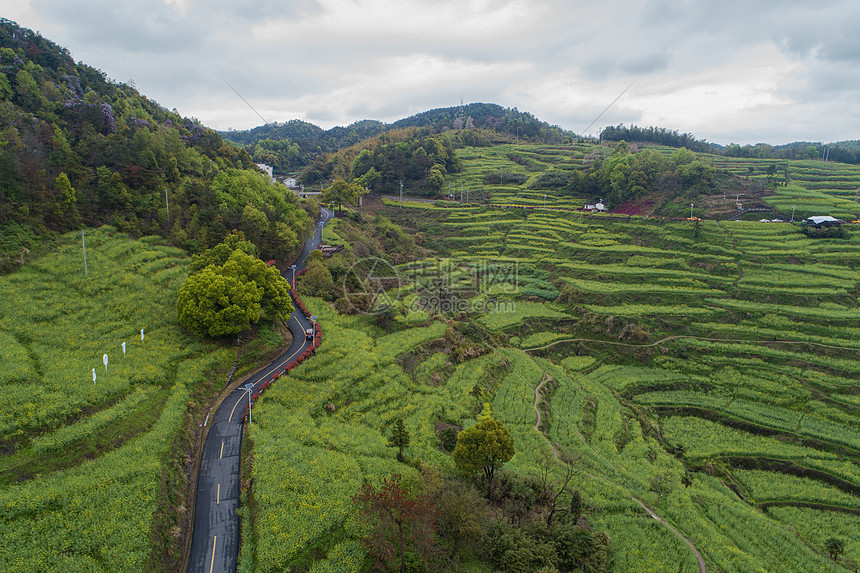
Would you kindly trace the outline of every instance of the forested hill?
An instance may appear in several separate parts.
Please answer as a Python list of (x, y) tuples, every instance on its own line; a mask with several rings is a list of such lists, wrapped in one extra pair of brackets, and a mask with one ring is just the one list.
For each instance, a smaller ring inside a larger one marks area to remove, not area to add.
[(270, 123), (247, 130), (233, 130), (220, 133), (225, 139), (244, 146), (253, 146), (258, 143), (267, 140), (281, 141), (288, 140), (295, 146), (296, 157), (305, 156), (309, 154), (334, 151), (354, 144), (383, 132), (387, 129), (387, 125), (379, 121), (365, 120), (356, 122), (346, 127), (339, 126), (325, 130), (311, 123), (296, 119), (283, 123)]
[(654, 143), (677, 148), (684, 147), (692, 151), (708, 153), (719, 153), (722, 147), (696, 138), (688, 133), (679, 134), (678, 131), (657, 127), (642, 128), (635, 125), (627, 126), (621, 124), (617, 126), (608, 126), (601, 131), (600, 136), (601, 140)]
[(764, 159), (785, 159), (792, 160), (815, 159), (852, 164), (860, 164), (860, 140), (851, 140), (823, 144), (819, 142), (796, 142), (775, 146), (762, 143), (751, 145), (740, 146), (734, 143), (725, 148), (724, 154), (729, 157), (734, 157)]
[[(100, 71), (82, 63), (75, 63), (68, 50), (11, 21), (0, 18), (0, 270), (9, 270), (28, 258), (28, 253), (53, 233), (109, 223), (134, 236), (157, 234), (169, 237), (173, 243), (194, 252), (217, 243), (235, 227), (254, 237), (262, 256), (274, 256), (294, 248), (309, 220), (282, 189), (269, 184), (263, 174), (255, 170), (250, 156), (195, 120), (184, 118), (140, 94), (133, 86), (111, 81)], [(241, 187), (244, 196), (238, 199), (232, 190)]]
[(627, 126), (621, 124), (604, 128), (599, 136), (604, 140), (654, 143), (678, 148), (685, 147), (690, 150), (698, 152), (719, 154), (728, 157), (794, 160), (817, 159), (852, 164), (860, 164), (860, 141), (854, 140), (829, 143), (813, 142), (795, 142), (779, 145), (771, 145), (764, 143), (742, 146), (734, 143), (727, 146), (723, 146), (698, 139), (688, 133), (683, 133), (658, 127), (641, 128), (635, 125)]
[(504, 108), (500, 105), (488, 103), (473, 103), (463, 106), (434, 109), (399, 120), (391, 124), (392, 129), (407, 127), (429, 127), (437, 133), (452, 129), (487, 129), (517, 137), (524, 141), (539, 143), (560, 143), (566, 138), (576, 137), (574, 133), (540, 120), (528, 112), (521, 112), (516, 108)]
[(388, 124), (372, 120), (363, 120), (344, 127), (340, 126), (325, 130), (313, 124), (299, 120), (292, 120), (285, 123), (271, 123), (248, 130), (220, 132), (224, 138), (241, 146), (258, 162), (266, 163), (273, 166), (278, 175), (301, 169), (322, 155), (336, 152), (386, 132), (393, 132), (408, 128), (422, 128), (424, 135), (436, 135), (449, 131), (458, 131), (466, 145), (490, 144), (490, 138), (538, 143), (560, 143), (576, 135), (542, 121), (529, 113), (488, 103), (472, 103), (467, 105), (429, 110)]

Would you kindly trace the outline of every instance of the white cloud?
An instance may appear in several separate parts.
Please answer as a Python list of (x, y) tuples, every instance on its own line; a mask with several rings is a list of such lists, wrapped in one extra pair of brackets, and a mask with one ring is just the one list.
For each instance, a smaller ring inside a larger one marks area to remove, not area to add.
[(429, 41), (435, 44), (446, 42), (471, 43), (507, 37), (520, 31), (525, 24), (537, 22), (543, 11), (523, 0), (510, 0), (506, 2), (487, 0), (437, 0), (426, 2), (404, 2), (400, 0), (322, 0), (317, 8), (298, 13), (291, 18), (279, 18), (261, 23), (254, 27), (254, 38), (261, 41), (277, 43), (286, 39), (301, 41), (333, 37), (339, 42), (366, 40), (373, 43), (390, 44), (404, 42), (414, 48), (420, 48), (422, 42)]
[(774, 107), (785, 107), (794, 103), (781, 92), (782, 83), (801, 66), (779, 53), (772, 47), (758, 47), (748, 52), (742, 53), (720, 67), (704, 71), (694, 76), (680, 78), (662, 77), (647, 83), (643, 82), (629, 97), (628, 104), (640, 110), (645, 123), (666, 126), (668, 122), (684, 126), (688, 130), (695, 131), (724, 122), (751, 121), (758, 109)]
[(166, 5), (171, 6), (176, 10), (178, 14), (184, 16), (186, 13), (188, 5), (188, 0), (162, 0)]

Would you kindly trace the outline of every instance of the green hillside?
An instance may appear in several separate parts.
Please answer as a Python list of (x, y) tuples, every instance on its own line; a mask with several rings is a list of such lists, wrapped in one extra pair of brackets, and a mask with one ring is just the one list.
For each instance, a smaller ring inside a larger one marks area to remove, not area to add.
[(193, 119), (185, 118), (140, 94), (133, 86), (109, 80), (103, 72), (73, 60), (67, 50), (9, 20), (0, 19), (0, 115), (4, 119), (0, 134), (0, 271), (9, 271), (32, 256), (42, 254), (55, 233), (108, 223), (133, 236), (160, 235), (193, 254), (218, 243), (234, 228), (245, 231), (265, 258), (285, 258), (299, 245), (298, 237), (311, 226), (292, 193), (272, 183), (254, 167), (251, 157)]

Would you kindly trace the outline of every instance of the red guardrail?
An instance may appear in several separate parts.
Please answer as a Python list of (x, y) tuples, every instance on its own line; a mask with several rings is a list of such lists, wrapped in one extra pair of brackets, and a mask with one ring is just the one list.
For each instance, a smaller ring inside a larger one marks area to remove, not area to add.
[[(256, 392), (251, 395), (251, 403), (256, 402), (260, 395), (282, 376), (286, 376), (292, 369), (296, 367), (307, 358), (313, 355), (321, 342), (321, 329), (319, 325), (316, 325), (314, 338), (312, 344), (297, 358), (288, 363), (281, 372), (277, 373), (260, 385)], [(297, 294), (293, 286), (291, 293), (298, 307), (307, 318), (308, 313), (304, 304)], [(246, 404), (242, 418), (243, 421), (247, 420), (249, 412), (249, 406)], [(296, 277), (301, 276), (307, 272), (307, 269), (303, 269), (295, 273)]]

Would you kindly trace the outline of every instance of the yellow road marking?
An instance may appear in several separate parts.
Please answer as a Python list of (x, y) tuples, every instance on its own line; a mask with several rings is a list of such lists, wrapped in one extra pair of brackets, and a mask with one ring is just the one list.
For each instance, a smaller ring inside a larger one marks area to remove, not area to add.
[(222, 439), (222, 442), (219, 455), (219, 459), (221, 459), (223, 458), (223, 454), (224, 442)]
[(220, 484), (221, 483), (217, 484), (216, 502), (216, 506), (220, 504)]
[(216, 544), (217, 536), (213, 536), (213, 544), (212, 555), (210, 563), (210, 568), (209, 572), (212, 573), (213, 568), (214, 566), (215, 548)]

